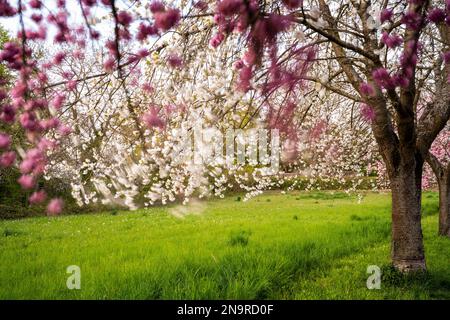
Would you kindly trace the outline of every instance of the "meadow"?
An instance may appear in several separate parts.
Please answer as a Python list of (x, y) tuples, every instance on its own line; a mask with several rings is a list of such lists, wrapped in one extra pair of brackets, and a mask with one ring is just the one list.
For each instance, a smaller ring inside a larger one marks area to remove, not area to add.
[[(94, 214), (66, 215), (54, 218), (42, 217), (0, 221), (0, 299), (450, 299), (450, 239), (437, 237), (438, 199), (436, 192), (425, 193), (423, 197), (423, 228), (429, 273), (414, 277), (403, 277), (389, 267), (390, 243), (390, 197), (388, 193), (364, 193), (362, 198), (338, 192), (296, 192), (285, 194), (271, 192), (244, 202), (238, 195), (194, 203), (185, 207), (175, 205), (135, 211), (113, 211)], [(383, 272), (380, 290), (369, 290), (366, 286), (368, 265), (378, 265)], [(77, 264), (81, 270), (81, 290), (68, 290), (66, 267)]]

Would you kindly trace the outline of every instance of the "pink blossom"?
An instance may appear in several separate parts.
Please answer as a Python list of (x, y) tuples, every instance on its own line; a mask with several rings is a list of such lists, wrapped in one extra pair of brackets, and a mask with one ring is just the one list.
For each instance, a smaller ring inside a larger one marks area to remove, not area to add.
[(393, 11), (390, 9), (385, 9), (381, 11), (380, 18), (380, 22), (383, 23), (391, 20), (393, 15)]
[(249, 25), (248, 16), (246, 15), (240, 15), (235, 26), (234, 30), (238, 32), (238, 33), (242, 33), (243, 32), (247, 29)]
[(9, 17), (14, 16), (16, 13), (16, 9), (11, 6), (8, 1), (0, 1), (0, 16)]
[(252, 77), (252, 68), (248, 66), (244, 66), (240, 71), (239, 75), (238, 90), (245, 92), (247, 92), (250, 88), (250, 81)]
[(62, 74), (61, 74), (64, 79), (68, 80), (72, 78), (74, 77), (72, 76), (74, 76), (72, 72), (67, 71), (63, 71)]
[(240, 69), (244, 67), (244, 62), (240, 59), (238, 60), (234, 63), (234, 67), (239, 70)]
[(254, 64), (255, 64), (256, 60), (256, 55), (254, 51), (250, 49), (244, 54), (244, 55), (242, 59), (245, 64), (250, 66)]
[(21, 98), (23, 97), (25, 93), (27, 88), (26, 84), (25, 84), (21, 82), (16, 82), (14, 87), (12, 88), (11, 93), (12, 98)]
[(98, 40), (100, 37), (100, 33), (96, 30), (91, 30), (90, 33), (90, 37), (95, 40)]
[[(46, 138), (41, 138), (41, 139), (38, 144), (38, 149), (44, 152), (48, 150), (54, 149), (57, 145), (57, 144), (54, 140), (50, 140)], [(59, 119), (58, 122), (59, 124)]]
[(21, 162), (20, 166), (20, 170), (22, 174), (26, 174), (31, 172), (34, 166), (34, 161), (31, 159), (25, 159), (25, 160)]
[(29, 3), (30, 7), (34, 9), (40, 9), (42, 5), (41, 1), (39, 0), (30, 0)]
[(7, 123), (11, 123), (14, 122), (16, 114), (16, 110), (15, 109), (12, 105), (8, 104), (6, 104), (2, 106), (0, 110), (0, 120), (1, 120)]
[(431, 22), (436, 23), (440, 23), (444, 21), (446, 17), (446, 14), (444, 10), (437, 8), (433, 8), (435, 9), (431, 9), (428, 14), (428, 18)]
[(150, 11), (154, 14), (158, 12), (162, 12), (165, 11), (165, 7), (163, 3), (159, 1), (153, 1), (149, 6)]
[(28, 175), (22, 175), (18, 180), (18, 182), (24, 190), (25, 189), (32, 189), (35, 185), (35, 181), (33, 177), (34, 176)]
[[(39, 148), (34, 148), (28, 151), (24, 159), (20, 165), (20, 170), (22, 174), (27, 174), (32, 173), (36, 175), (42, 174), (45, 170), (46, 160), (45, 156), (43, 152), (49, 148), (50, 146), (44, 144), (50, 143), (47, 139), (43, 138), (46, 140), (41, 140), (42, 143)], [(51, 142), (51, 147), (55, 146)]]
[(40, 109), (45, 110), (48, 104), (46, 100), (42, 99), (37, 99), (35, 100), (31, 100), (27, 101), (24, 107), (25, 110), (27, 111), (31, 111)]
[(244, 5), (242, 0), (223, 0), (218, 3), (216, 8), (217, 12), (226, 16), (229, 16), (238, 13)]
[(48, 81), (48, 76), (43, 72), (39, 72), (38, 74), (38, 78), (42, 85), (42, 83), (47, 83)]
[(222, 14), (216, 13), (213, 18), (215, 24), (220, 25), (224, 22), (225, 22), (225, 16)]
[(119, 23), (125, 26), (129, 26), (131, 23), (133, 19), (131, 15), (128, 12), (124, 11), (120, 11), (119, 13), (118, 11), (117, 17), (118, 23)]
[(413, 11), (409, 11), (404, 14), (403, 15), (401, 19), (401, 23), (405, 24), (407, 28), (415, 30), (419, 29), (419, 28), (422, 23), (422, 16), (417, 13)]
[(165, 126), (165, 121), (158, 115), (159, 111), (157, 107), (151, 107), (149, 111), (145, 113), (142, 117), (143, 122), (150, 128), (155, 128), (163, 129)]
[(295, 9), (303, 5), (303, 0), (282, 0), (283, 4), (290, 9)]
[(51, 104), (52, 104), (53, 107), (58, 110), (61, 108), (66, 98), (64, 94), (58, 93), (57, 93), (53, 99)]
[(60, 123), (59, 119), (52, 117), (54, 118), (45, 119), (40, 122), (42, 129), (47, 130), (54, 129), (58, 127)]
[(69, 80), (66, 85), (67, 89), (70, 91), (74, 91), (76, 89), (77, 85), (77, 81), (75, 80)]
[(374, 90), (373, 86), (365, 82), (364, 82), (360, 84), (359, 88), (362, 95), (367, 96), (373, 96), (375, 94), (375, 90)]
[(0, 133), (0, 149), (4, 149), (9, 148), (9, 147), (11, 143), (11, 138), (8, 134)]
[(4, 168), (11, 166), (14, 162), (16, 158), (16, 155), (14, 151), (4, 152), (0, 157), (0, 166)]
[(103, 65), (106, 72), (111, 73), (113, 72), (116, 65), (116, 63), (115, 59), (111, 58), (108, 58), (104, 63), (104, 65)]
[(252, 31), (251, 37), (258, 42), (264, 43), (267, 42), (273, 43), (279, 33), (286, 31), (292, 23), (291, 17), (289, 16), (277, 14), (270, 14), (269, 16), (261, 19), (258, 19), (253, 28), (253, 33)]
[(84, 53), (80, 50), (76, 49), (78, 50), (74, 50), (73, 55), (75, 59), (83, 59), (84, 57)]
[(42, 14), (33, 13), (31, 16), (31, 18), (34, 22), (38, 23), (42, 21), (43, 17)]
[(142, 48), (143, 49), (139, 49), (137, 53), (137, 56), (142, 59), (143, 58), (147, 57), (147, 55), (148, 57), (150, 53), (148, 49)]
[(39, 131), (41, 128), (39, 123), (36, 118), (35, 114), (32, 112), (26, 112), (22, 114), (21, 113), (19, 121), (22, 127), (30, 131)]
[(410, 83), (409, 79), (406, 75), (401, 73), (398, 73), (393, 76), (392, 81), (395, 85), (396, 86), (403, 87), (401, 88), (406, 88), (409, 84)]
[(388, 72), (385, 68), (379, 68), (375, 70), (374, 70), (372, 74), (373, 77), (377, 85), (382, 88), (391, 89), (395, 88), (395, 84), (393, 80)]
[(105, 44), (105, 46), (109, 51), (111, 55), (112, 56), (117, 57), (118, 55), (116, 44), (114, 41), (110, 40), (108, 40)]
[(383, 32), (381, 39), (381, 42), (384, 44), (389, 48), (394, 48), (400, 46), (403, 42), (403, 38), (398, 35), (395, 34), (391, 35), (386, 32)]
[(0, 60), (8, 62), (8, 65), (10, 68), (18, 70), (21, 66), (20, 62), (21, 54), (22, 49), (20, 48), (18, 44), (11, 42), (6, 42), (3, 47), (3, 49), (0, 53)]
[(69, 135), (72, 131), (72, 129), (66, 125), (61, 125), (58, 127), (58, 131), (60, 135), (64, 136)]
[(32, 194), (29, 199), (30, 204), (37, 204), (42, 202), (45, 201), (45, 200), (47, 196), (44, 190), (39, 190), (41, 191), (37, 191)]
[(224, 39), (225, 37), (223, 33), (217, 33), (211, 38), (209, 43), (213, 48), (217, 48), (221, 43)]
[(149, 83), (144, 83), (142, 86), (142, 90), (148, 93), (152, 93), (154, 90), (153, 86)]
[(137, 33), (136, 38), (138, 41), (142, 41), (146, 39), (149, 36), (155, 35), (159, 32), (158, 31), (156, 27), (152, 25), (148, 25), (143, 23), (141, 23), (138, 28), (138, 32)]
[(53, 59), (53, 63), (57, 65), (61, 64), (65, 57), (66, 57), (66, 53), (62, 52), (57, 52), (59, 53), (56, 53)]
[(363, 118), (365, 121), (370, 123), (374, 121), (376, 116), (375, 113), (374, 109), (370, 106), (366, 104), (361, 104), (361, 114)]
[(173, 68), (177, 68), (181, 67), (183, 63), (181, 58), (178, 55), (174, 54), (170, 54), (167, 59), (168, 64)]
[(444, 52), (443, 55), (444, 62), (447, 64), (450, 64), (450, 51), (446, 51), (448, 52)]
[(155, 22), (155, 26), (159, 29), (166, 31), (170, 29), (176, 25), (179, 21), (181, 17), (180, 15), (180, 11), (177, 9), (168, 9), (168, 10), (161, 12), (157, 12), (154, 14)]
[(47, 214), (50, 216), (56, 216), (60, 214), (62, 212), (64, 203), (62, 199), (58, 198), (53, 198), (55, 199), (51, 199), (47, 207)]
[(95, 5), (97, 0), (82, 0), (82, 3), (87, 6), (90, 7), (91, 7)]

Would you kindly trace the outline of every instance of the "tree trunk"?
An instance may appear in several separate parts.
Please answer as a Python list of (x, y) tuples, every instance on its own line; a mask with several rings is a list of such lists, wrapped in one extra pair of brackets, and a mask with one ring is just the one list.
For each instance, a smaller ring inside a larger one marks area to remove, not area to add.
[(450, 172), (446, 171), (442, 178), (438, 180), (439, 184), (439, 235), (444, 236), (450, 237), (450, 201), (449, 203), (450, 197)]
[(395, 173), (390, 175), (392, 195), (392, 261), (395, 268), (404, 273), (420, 271), (425, 271), (426, 267), (421, 224), (421, 188), (422, 164), (416, 159), (406, 163), (399, 164)]
[(430, 166), (435, 174), (439, 187), (439, 225), (438, 234), (444, 236), (450, 237), (450, 171), (450, 162), (445, 166), (438, 158), (431, 153), (429, 153), (427, 157), (427, 161)]

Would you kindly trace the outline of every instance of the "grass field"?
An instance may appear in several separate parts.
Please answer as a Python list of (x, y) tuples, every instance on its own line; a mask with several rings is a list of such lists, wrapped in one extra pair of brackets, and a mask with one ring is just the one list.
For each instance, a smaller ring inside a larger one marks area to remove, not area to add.
[[(237, 196), (193, 204), (187, 207), (174, 206), (129, 212), (116, 212), (91, 215), (77, 215), (49, 218), (43, 217), (11, 221), (0, 221), (0, 299), (333, 299), (450, 299), (450, 239), (437, 237), (437, 194), (424, 193), (423, 225), (429, 275), (413, 279), (400, 277), (388, 267), (390, 248), (390, 198), (388, 194), (368, 193), (359, 202), (356, 196), (348, 196), (342, 193), (270, 193), (242, 202)], [(383, 277), (380, 290), (366, 289), (367, 268), (370, 264), (382, 267)], [(68, 290), (66, 285), (68, 265), (78, 265), (81, 269), (81, 290)]]

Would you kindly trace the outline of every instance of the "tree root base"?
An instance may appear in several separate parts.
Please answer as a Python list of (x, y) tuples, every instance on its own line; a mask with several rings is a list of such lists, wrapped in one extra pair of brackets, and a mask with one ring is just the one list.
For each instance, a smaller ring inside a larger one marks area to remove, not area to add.
[(407, 273), (407, 274), (419, 272), (425, 272), (426, 270), (426, 264), (424, 259), (419, 259), (421, 260), (394, 260), (393, 262), (393, 266), (399, 271), (403, 273)]

